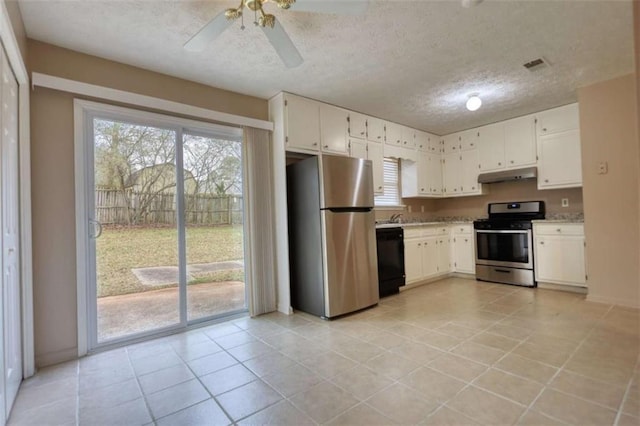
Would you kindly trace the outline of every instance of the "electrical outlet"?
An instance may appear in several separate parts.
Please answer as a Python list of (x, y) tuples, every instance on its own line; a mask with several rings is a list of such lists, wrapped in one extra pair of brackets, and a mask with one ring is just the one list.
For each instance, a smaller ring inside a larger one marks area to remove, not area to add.
[(424, 205), (421, 205), (421, 212), (424, 213), (425, 209)]
[(598, 174), (607, 174), (608, 172), (608, 163), (605, 161), (598, 163)]
[(562, 198), (561, 201), (561, 206), (564, 207), (568, 207), (569, 205), (569, 199), (567, 198)]
[(406, 207), (408, 208), (408, 212), (411, 213), (412, 211), (412, 207), (413, 206), (409, 205)]

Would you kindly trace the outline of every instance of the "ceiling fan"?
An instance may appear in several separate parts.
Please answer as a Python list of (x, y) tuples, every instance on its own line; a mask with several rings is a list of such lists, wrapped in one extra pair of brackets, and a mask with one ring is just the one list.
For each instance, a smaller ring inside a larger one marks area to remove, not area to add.
[[(253, 12), (255, 25), (261, 28), (283, 62), (289, 69), (301, 65), (304, 60), (284, 29), (276, 19), (275, 15), (264, 12), (264, 6), (269, 3), (275, 3), (279, 8), (284, 10), (291, 9), (292, 11), (352, 15), (363, 14), (367, 9), (369, 0), (241, 0), (238, 8), (229, 8), (219, 14), (210, 21), (183, 46), (190, 51), (202, 51), (229, 26), (238, 19), (243, 19), (245, 8)], [(244, 22), (240, 28), (244, 29)]]

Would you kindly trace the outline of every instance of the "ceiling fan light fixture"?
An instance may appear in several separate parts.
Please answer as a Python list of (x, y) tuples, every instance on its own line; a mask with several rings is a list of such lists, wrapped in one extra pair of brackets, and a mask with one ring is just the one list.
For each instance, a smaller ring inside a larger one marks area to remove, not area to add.
[(482, 105), (482, 101), (478, 95), (473, 95), (468, 98), (468, 99), (466, 103), (466, 108), (470, 111), (474, 111), (478, 110), (481, 106)]

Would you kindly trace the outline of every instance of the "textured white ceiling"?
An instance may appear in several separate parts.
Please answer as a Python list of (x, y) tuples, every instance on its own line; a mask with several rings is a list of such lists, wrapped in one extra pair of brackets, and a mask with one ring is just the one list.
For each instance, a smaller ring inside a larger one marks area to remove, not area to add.
[[(237, 5), (238, 1), (211, 1), (19, 0), (28, 36), (52, 44), (198, 82), (267, 99), (283, 90), (302, 95), (440, 134), (444, 134), (576, 101), (576, 88), (633, 71), (632, 1), (486, 1), (475, 8), (462, 8), (459, 1), (371, 1), (366, 15), (353, 17), (297, 12), (280, 10), (269, 4), (306, 61), (296, 69), (285, 68), (261, 31), (245, 19), (246, 30), (242, 31), (239, 23), (233, 25), (201, 53), (188, 52), (181, 47), (196, 32), (223, 9)], [(483, 107), (477, 112), (468, 112), (463, 105), (470, 93), (478, 93), (483, 99)], [(542, 56), (552, 65), (536, 72), (527, 71), (522, 64)]]

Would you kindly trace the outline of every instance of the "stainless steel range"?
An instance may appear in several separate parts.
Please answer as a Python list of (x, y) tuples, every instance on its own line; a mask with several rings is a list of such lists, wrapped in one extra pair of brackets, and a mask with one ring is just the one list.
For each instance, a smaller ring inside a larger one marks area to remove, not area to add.
[(480, 220), (474, 222), (476, 245), (476, 278), (480, 280), (533, 287), (537, 286), (534, 274), (534, 263), (532, 237), (532, 219), (545, 219), (545, 206), (543, 201), (528, 201), (526, 202), (490, 203), (488, 207), (489, 218)]

